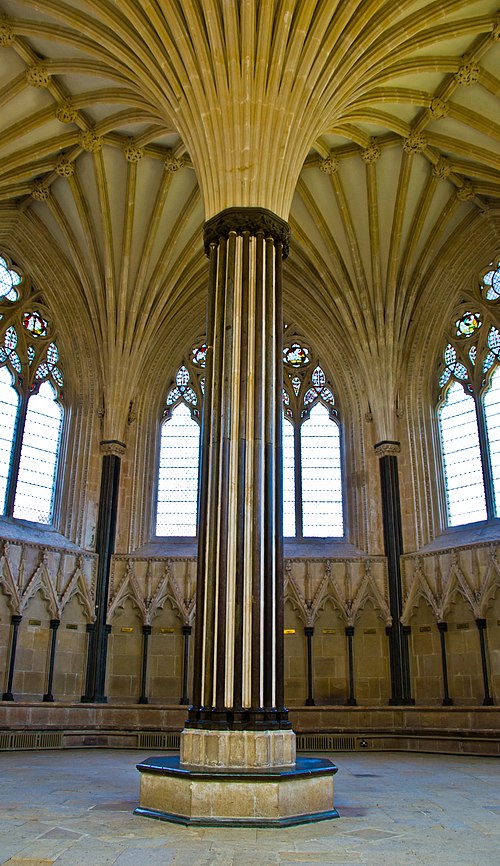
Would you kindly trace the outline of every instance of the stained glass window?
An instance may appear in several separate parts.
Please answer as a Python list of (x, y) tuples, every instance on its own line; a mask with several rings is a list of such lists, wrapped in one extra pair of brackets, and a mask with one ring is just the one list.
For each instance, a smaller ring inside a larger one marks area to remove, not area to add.
[[(59, 353), (54, 341), (49, 316), (40, 308), (31, 307), (29, 282), (25, 280), (14, 270), (8, 268), (6, 260), (0, 258), (0, 311), (0, 506), (2, 514), (46, 524), (51, 522), (54, 502), (55, 484), (63, 414), (60, 401), (64, 382), (62, 373), (58, 365)], [(2, 330), (1, 325), (7, 308), (9, 325)]]
[(496, 269), (490, 266), (481, 279), (479, 287), (471, 297), (471, 306), (454, 318), (449, 341), (444, 349), (438, 381), (441, 391), (438, 415), (444, 475), (448, 524), (452, 526), (489, 519), (500, 516), (500, 370), (500, 332), (492, 322), (492, 305), (500, 296), (500, 267)]
[(481, 327), (481, 313), (476, 313), (466, 312), (456, 323), (456, 337), (471, 337), (478, 328)]
[(283, 359), (285, 364), (295, 368), (306, 366), (310, 363), (309, 354), (309, 349), (297, 342), (294, 342), (290, 345), (283, 348)]

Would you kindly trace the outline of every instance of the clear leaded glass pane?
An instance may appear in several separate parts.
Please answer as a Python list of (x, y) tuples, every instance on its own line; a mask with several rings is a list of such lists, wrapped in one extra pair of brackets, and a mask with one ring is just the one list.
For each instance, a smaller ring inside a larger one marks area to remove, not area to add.
[(14, 505), (13, 517), (47, 524), (51, 522), (58, 451), (62, 421), (62, 409), (55, 399), (56, 395), (52, 386), (47, 382), (40, 386), (39, 392), (29, 398), (20, 459), (18, 480)]
[(490, 382), (490, 386), (485, 394), (483, 403), (487, 429), (490, 458), (495, 502), (495, 515), (500, 517), (500, 367), (493, 374)]
[(329, 412), (323, 405), (318, 403), (312, 408), (309, 419), (302, 424), (301, 433), (302, 487), (303, 533), (305, 537), (343, 536), (343, 521), (340, 434), (338, 425), (330, 419)]
[(196, 528), (200, 429), (186, 405), (181, 403), (173, 410), (171, 418), (164, 422), (161, 429), (160, 462), (157, 509), (156, 534), (160, 536), (196, 536)]
[(291, 422), (285, 419), (283, 425), (283, 532), (285, 537), (294, 537), (296, 532), (295, 521), (295, 487), (294, 464), (294, 428)]
[(453, 383), (449, 388), (445, 402), (439, 412), (439, 423), (444, 467), (448, 520), (450, 526), (483, 520), (487, 518), (476, 413), (474, 399), (465, 393), (463, 387), (457, 383)]
[(6, 367), (0, 367), (0, 513), (5, 514), (7, 484), (10, 468), (11, 458), (16, 426), (19, 396), (12, 386), (12, 377)]

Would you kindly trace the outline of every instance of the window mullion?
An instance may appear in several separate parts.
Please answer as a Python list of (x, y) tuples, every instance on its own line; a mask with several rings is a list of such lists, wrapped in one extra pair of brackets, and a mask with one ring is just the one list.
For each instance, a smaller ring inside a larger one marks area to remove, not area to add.
[(20, 400), (16, 425), (15, 432), (14, 446), (12, 450), (11, 465), (7, 486), (6, 508), (5, 512), (8, 517), (13, 517), (17, 484), (18, 480), (20, 464), (20, 458), (25, 427), (28, 406), (29, 396), (23, 393)]
[(295, 489), (295, 513), (296, 537), (303, 538), (302, 490), (302, 469), (301, 446), (301, 424), (294, 424), (294, 467)]
[(474, 394), (480, 449), (481, 462), (485, 495), (486, 506), (488, 519), (493, 519), (495, 516), (495, 505), (493, 489), (493, 477), (492, 473), (484, 408), (481, 397)]

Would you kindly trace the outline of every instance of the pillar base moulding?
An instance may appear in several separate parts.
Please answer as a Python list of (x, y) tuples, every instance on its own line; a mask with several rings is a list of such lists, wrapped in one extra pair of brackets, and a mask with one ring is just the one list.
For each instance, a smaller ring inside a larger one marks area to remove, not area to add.
[(187, 769), (201, 769), (208, 771), (215, 769), (246, 770), (277, 769), (292, 768), (296, 763), (296, 744), (294, 731), (216, 731), (193, 729), (185, 729), (181, 735), (180, 766)]
[(338, 768), (328, 759), (300, 758), (294, 767), (287, 770), (247, 771), (214, 771), (207, 773), (184, 769), (180, 765), (178, 756), (148, 758), (136, 767), (141, 774), (140, 803), (134, 814), (186, 825), (213, 826), (281, 827), (339, 817), (333, 803), (334, 785), (333, 777)]

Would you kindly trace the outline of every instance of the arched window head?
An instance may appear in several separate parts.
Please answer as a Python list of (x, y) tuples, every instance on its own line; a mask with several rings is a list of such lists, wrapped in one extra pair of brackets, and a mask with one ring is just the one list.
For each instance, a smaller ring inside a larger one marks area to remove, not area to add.
[(497, 327), (500, 295), (500, 269), (492, 264), (483, 272), (476, 293), (470, 296), (470, 305), (462, 304), (453, 317), (439, 367), (438, 380), (438, 415), (444, 475), (448, 524), (452, 526), (499, 517), (500, 500), (500, 332)]
[(59, 366), (59, 356), (50, 316), (39, 294), (32, 291), (29, 281), (4, 256), (0, 261), (0, 508), (2, 514), (47, 524), (52, 520), (55, 486), (62, 420), (63, 376)]

